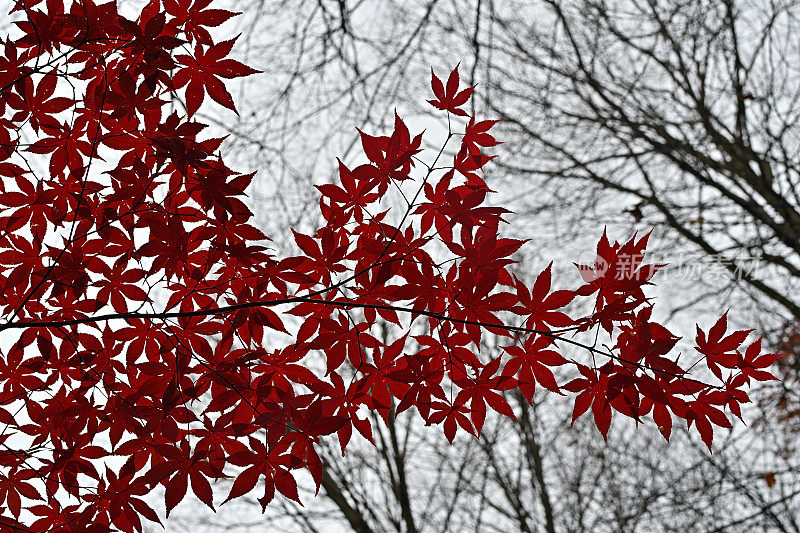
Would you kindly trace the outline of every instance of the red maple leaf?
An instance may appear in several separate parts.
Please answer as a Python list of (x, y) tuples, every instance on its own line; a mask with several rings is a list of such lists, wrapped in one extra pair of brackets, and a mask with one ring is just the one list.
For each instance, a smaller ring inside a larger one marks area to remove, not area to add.
[(427, 101), (436, 108), (461, 116), (467, 116), (467, 113), (459, 107), (466, 103), (476, 86), (468, 87), (459, 91), (459, 83), (458, 64), (451, 72), (448, 78), (446, 88), (431, 68), (431, 86), (436, 99)]
[(172, 80), (176, 88), (186, 87), (186, 100), (187, 112), (190, 117), (195, 114), (204, 100), (204, 94), (207, 93), (213, 100), (237, 113), (233, 99), (220, 78), (232, 78), (245, 76), (260, 72), (237, 61), (226, 57), (231, 51), (236, 39), (232, 39), (208, 46), (205, 50), (201, 44), (196, 45), (193, 55), (182, 54), (176, 57), (179, 63), (185, 66), (177, 72)]

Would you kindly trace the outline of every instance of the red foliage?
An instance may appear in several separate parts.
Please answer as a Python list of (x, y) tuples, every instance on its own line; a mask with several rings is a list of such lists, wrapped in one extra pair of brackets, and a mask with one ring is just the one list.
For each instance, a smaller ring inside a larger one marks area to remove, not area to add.
[[(65, 10), (62, 0), (32, 0), (15, 4), (16, 37), (5, 40), (0, 65), (0, 171), (4, 193), (0, 202), (0, 303), (4, 310), (0, 372), (0, 502), (4, 530), (61, 531), (142, 531), (142, 520), (160, 520), (142, 497), (159, 485), (165, 489), (167, 515), (190, 491), (213, 509), (213, 479), (235, 478), (226, 501), (257, 490), (265, 507), (277, 492), (297, 500), (296, 470), (307, 469), (319, 485), (322, 469), (314, 446), (326, 435), (337, 434), (343, 453), (354, 432), (372, 439), (367, 409), (384, 418), (414, 406), (426, 424), (441, 424), (449, 441), (461, 430), (478, 436), (488, 409), (515, 417), (503, 393), (516, 388), (530, 402), (537, 385), (556, 392), (576, 394), (573, 419), (590, 409), (605, 438), (615, 411), (638, 421), (650, 413), (667, 439), (675, 416), (695, 426), (710, 449), (713, 426), (731, 427), (725, 409), (738, 416), (750, 381), (773, 379), (766, 369), (777, 356), (761, 354), (760, 340), (741, 351), (749, 331), (726, 332), (725, 316), (706, 334), (698, 328), (697, 348), (718, 384), (696, 381), (668, 355), (678, 338), (651, 319), (651, 303), (642, 292), (660, 266), (642, 264), (647, 238), (612, 244), (604, 234), (598, 245), (598, 264), (581, 269), (585, 283), (573, 290), (552, 290), (550, 266), (529, 286), (509, 270), (522, 241), (499, 236), (504, 209), (485, 205), (489, 190), (478, 172), (493, 158), (484, 151), (498, 143), (489, 132), (497, 121), (469, 119), (451, 164), (443, 163), (444, 148), (428, 167), (419, 158), (421, 135), (412, 136), (399, 116), (389, 136), (360, 135), (367, 162), (351, 170), (340, 163), (340, 184), (320, 185), (323, 225), (311, 234), (293, 233), (302, 255), (280, 259), (270, 254), (242, 199), (253, 176), (228, 169), (218, 150), (222, 140), (201, 137), (204, 125), (191, 120), (207, 95), (223, 106), (236, 109), (222, 79), (253, 74), (255, 70), (227, 57), (236, 40), (214, 43), (209, 31), (235, 14), (209, 7), (209, 0), (152, 0), (134, 21), (119, 15), (115, 4), (78, 0)], [(433, 74), (434, 107), (459, 116), (474, 88), (459, 89), (457, 69), (444, 84)], [(617, 340), (609, 351), (579, 342), (575, 336), (601, 327)], [(565, 307), (580, 297), (591, 299), (593, 311), (586, 317), (569, 317)], [(481, 355), (478, 345), (488, 332), (498, 337), (503, 351)], [(390, 202), (389, 189), (406, 190), (404, 206)], [(182, 90), (187, 112), (167, 111)]]

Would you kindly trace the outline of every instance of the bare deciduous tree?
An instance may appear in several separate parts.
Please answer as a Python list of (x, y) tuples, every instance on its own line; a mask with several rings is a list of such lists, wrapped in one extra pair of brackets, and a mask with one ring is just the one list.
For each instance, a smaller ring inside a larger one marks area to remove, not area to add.
[[(501, 29), (486, 43), (494, 62), (488, 65), (494, 110), (514, 133), (516, 161), (507, 165), (510, 172), (527, 174), (554, 191), (567, 186), (583, 195), (613, 198), (612, 212), (622, 203), (633, 222), (666, 228), (689, 249), (716, 260), (731, 271), (733, 280), (751, 289), (763, 308), (797, 320), (800, 316), (800, 304), (793, 289), (799, 276), (800, 224), (797, 114), (800, 109), (800, 85), (792, 59), (799, 53), (796, 4), (785, 2), (748, 2), (722, 1), (660, 2), (622, 1), (547, 2), (535, 24), (531, 18), (517, 16), (523, 5), (493, 9), (490, 23)], [(741, 260), (752, 257), (771, 268), (753, 274), (741, 268)]]

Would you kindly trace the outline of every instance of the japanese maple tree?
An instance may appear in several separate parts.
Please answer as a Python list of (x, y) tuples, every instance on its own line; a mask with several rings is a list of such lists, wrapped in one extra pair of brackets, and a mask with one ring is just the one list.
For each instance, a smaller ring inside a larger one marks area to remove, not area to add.
[[(320, 484), (322, 467), (315, 447), (321, 438), (337, 438), (344, 454), (354, 432), (371, 441), (370, 410), (384, 418), (413, 407), (427, 424), (440, 425), (451, 442), (459, 430), (479, 437), (488, 409), (515, 417), (503, 393), (516, 388), (530, 402), (537, 387), (574, 396), (574, 420), (589, 410), (605, 438), (615, 411), (640, 423), (651, 418), (667, 440), (675, 417), (695, 427), (710, 450), (714, 427), (732, 427), (728, 412), (739, 418), (751, 381), (774, 379), (767, 369), (778, 355), (762, 353), (760, 340), (746, 344), (750, 331), (727, 331), (727, 312), (707, 332), (697, 327), (696, 358), (683, 366), (671, 352), (679, 338), (652, 319), (652, 301), (643, 292), (661, 266), (643, 262), (648, 235), (618, 244), (601, 235), (595, 265), (580, 265), (574, 289), (553, 290), (549, 265), (529, 284), (511, 271), (514, 254), (525, 242), (500, 235), (505, 208), (486, 204), (491, 191), (480, 172), (492, 159), (494, 121), (471, 117), (463, 108), (475, 87), (461, 88), (457, 66), (444, 82), (432, 72), (433, 106), (447, 115), (449, 128), (437, 154), (420, 154), (422, 134), (412, 134), (399, 115), (386, 136), (361, 132), (363, 163), (339, 165), (339, 181), (319, 186), (322, 225), (310, 234), (292, 231), (300, 255), (275, 258), (242, 199), (253, 177), (228, 168), (220, 151), (223, 140), (202, 135), (205, 126), (192, 118), (208, 98), (229, 109), (237, 108), (223, 80), (258, 72), (229, 57), (236, 39), (216, 43), (210, 30), (236, 14), (211, 7), (210, 0), (151, 0), (134, 19), (121, 16), (114, 2), (17, 0), (11, 11), (15, 34), (3, 40), (0, 61), (0, 302), (5, 314), (0, 329), (0, 506), (4, 531), (142, 531), (142, 520), (160, 521), (145, 495), (162, 485), (166, 515), (191, 492), (210, 508), (256, 490), (263, 507), (279, 494), (297, 500), (296, 474), (305, 469)], [(220, 478), (234, 479), (226, 499), (215, 501), (211, 483)], [(479, 349), (484, 335), (500, 337), (503, 350), (493, 354)], [(610, 337), (604, 348), (595, 342), (599, 333)]]

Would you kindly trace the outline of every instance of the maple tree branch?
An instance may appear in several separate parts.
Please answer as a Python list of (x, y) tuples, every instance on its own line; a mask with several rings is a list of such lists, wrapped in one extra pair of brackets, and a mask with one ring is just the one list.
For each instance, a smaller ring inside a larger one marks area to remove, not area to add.
[[(9, 329), (43, 328), (68, 326), (118, 320), (164, 320), (172, 318), (186, 318), (222, 315), (243, 309), (302, 303), (313, 303), (348, 308), (384, 310), (429, 317), (440, 321), (481, 327), (502, 329), (510, 332), (536, 334), (552, 338), (586, 350), (595, 355), (602, 355), (618, 361), (634, 365), (641, 369), (649, 369), (664, 375), (696, 383), (716, 389), (724, 388), (662, 369), (656, 369), (621, 357), (587, 344), (562, 336), (563, 330), (545, 331), (527, 327), (457, 318), (431, 311), (399, 306), (319, 299), (309, 296), (299, 296), (272, 300), (260, 300), (208, 309), (202, 309), (193, 311), (157, 312), (134, 312), (112, 313), (71, 319), (10, 322), (0, 325), (0, 332)], [(571, 331), (575, 328), (569, 328), (564, 331)]]

